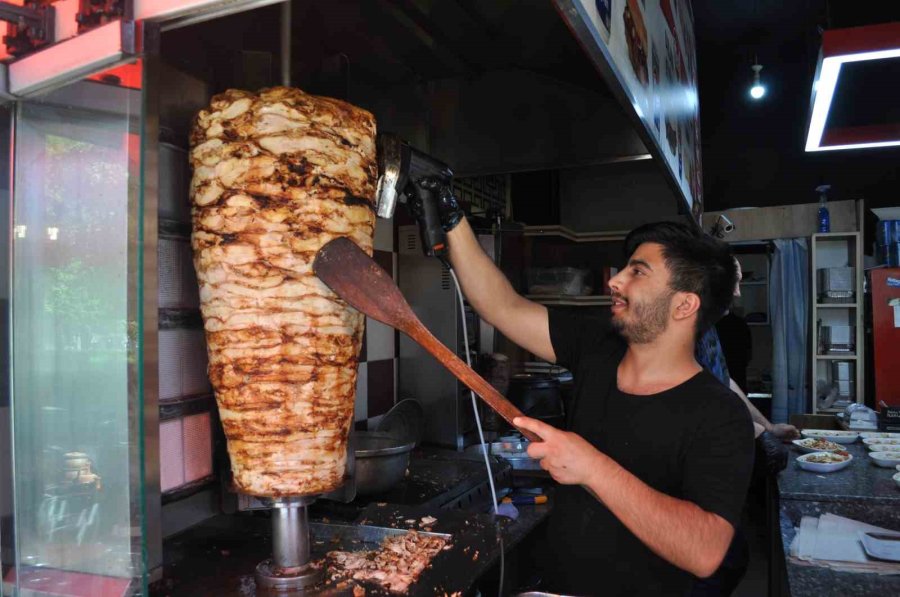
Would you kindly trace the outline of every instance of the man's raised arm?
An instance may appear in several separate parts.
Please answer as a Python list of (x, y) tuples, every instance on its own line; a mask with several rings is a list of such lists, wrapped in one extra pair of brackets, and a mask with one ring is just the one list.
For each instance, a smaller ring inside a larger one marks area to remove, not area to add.
[(516, 292), (505, 276), (483, 251), (466, 219), (464, 218), (447, 234), (450, 259), (466, 298), (482, 318), (495, 327), (510, 340), (539, 357), (550, 362), (555, 362), (556, 358), (549, 334), (549, 317), (547, 308), (523, 297)]

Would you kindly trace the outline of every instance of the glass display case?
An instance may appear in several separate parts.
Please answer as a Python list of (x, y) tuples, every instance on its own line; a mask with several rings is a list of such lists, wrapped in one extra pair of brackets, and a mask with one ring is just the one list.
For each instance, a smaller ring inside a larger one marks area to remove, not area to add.
[(3, 594), (43, 594), (126, 595), (146, 592), (146, 550), (144, 545), (142, 308), (143, 276), (141, 153), (142, 103), (140, 84), (129, 88), (116, 73), (104, 73), (6, 107), (13, 112), (12, 201), (5, 206), (12, 219), (3, 228), (7, 233), (4, 281), (11, 283), (7, 309), (11, 368), (7, 410), (0, 400), (0, 440), (12, 449), (11, 468), (0, 481), (15, 480), (0, 500), (9, 509), (2, 530)]

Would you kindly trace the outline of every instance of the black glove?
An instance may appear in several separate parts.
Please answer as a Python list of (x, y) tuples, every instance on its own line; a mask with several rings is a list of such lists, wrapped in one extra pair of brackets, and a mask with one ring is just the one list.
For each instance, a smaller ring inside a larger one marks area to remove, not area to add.
[[(418, 181), (419, 186), (432, 192), (424, 195), (426, 200), (435, 200), (441, 227), (445, 232), (449, 232), (458, 225), (464, 216), (464, 212), (458, 203), (448, 183), (436, 177), (425, 177)], [(408, 194), (407, 205), (412, 216), (421, 222), (424, 218), (423, 193)]]
[(788, 457), (788, 450), (778, 438), (768, 431), (765, 431), (756, 438), (757, 453), (757, 457), (762, 459), (763, 468), (769, 475), (775, 475), (786, 468)]

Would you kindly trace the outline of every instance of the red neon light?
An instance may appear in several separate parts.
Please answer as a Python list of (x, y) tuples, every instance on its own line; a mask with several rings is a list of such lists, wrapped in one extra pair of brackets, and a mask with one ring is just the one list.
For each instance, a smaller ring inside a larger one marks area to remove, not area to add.
[(88, 77), (89, 80), (95, 81), (106, 84), (112, 84), (121, 87), (133, 89), (142, 89), (142, 60), (139, 59), (133, 63), (127, 64), (112, 68)]
[(881, 24), (831, 30), (827, 30), (823, 33), (822, 46), (822, 55), (824, 59), (833, 56), (842, 56), (862, 53), (895, 49), (900, 45), (900, 22)]

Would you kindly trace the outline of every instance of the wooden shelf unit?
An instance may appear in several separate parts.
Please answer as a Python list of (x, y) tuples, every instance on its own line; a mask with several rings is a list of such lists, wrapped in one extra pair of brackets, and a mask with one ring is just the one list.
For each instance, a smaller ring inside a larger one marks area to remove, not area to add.
[[(862, 302), (863, 298), (863, 240), (861, 232), (815, 233), (811, 238), (810, 254), (811, 258), (811, 274), (810, 290), (812, 331), (810, 345), (812, 413), (836, 412), (834, 408), (821, 408), (819, 402), (819, 386), (831, 387), (834, 383), (832, 367), (835, 362), (848, 362), (853, 375), (853, 393), (849, 396), (838, 396), (838, 400), (848, 399), (863, 404), (865, 397), (865, 346)], [(821, 303), (818, 270), (831, 267), (846, 267), (854, 267), (853, 289), (855, 294), (853, 302), (843, 303)], [(828, 325), (855, 326), (855, 352), (847, 354), (835, 353), (819, 354), (821, 328)]]

